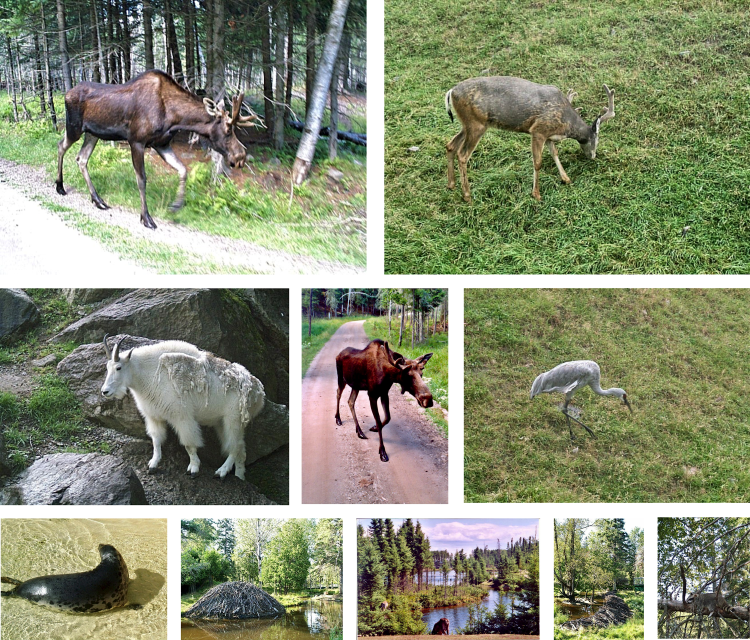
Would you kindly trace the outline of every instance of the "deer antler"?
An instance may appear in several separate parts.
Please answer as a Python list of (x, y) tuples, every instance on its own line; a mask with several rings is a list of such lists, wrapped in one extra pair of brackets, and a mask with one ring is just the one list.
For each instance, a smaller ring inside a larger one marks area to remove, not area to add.
[(605, 83), (603, 87), (608, 97), (608, 107), (604, 109), (599, 117), (599, 122), (600, 124), (610, 119), (615, 116), (614, 105), (614, 100), (615, 90), (610, 90)]
[(241, 127), (253, 127), (258, 125), (253, 121), (257, 121), (265, 128), (264, 120), (247, 107), (246, 108), (251, 114), (247, 116), (241, 115), (241, 110), (243, 106), (244, 94), (239, 94), (233, 98), (232, 105), (232, 112), (231, 125)]
[(573, 99), (579, 94), (575, 91), (572, 88), (568, 90), (567, 95), (567, 99), (572, 106), (572, 104)]

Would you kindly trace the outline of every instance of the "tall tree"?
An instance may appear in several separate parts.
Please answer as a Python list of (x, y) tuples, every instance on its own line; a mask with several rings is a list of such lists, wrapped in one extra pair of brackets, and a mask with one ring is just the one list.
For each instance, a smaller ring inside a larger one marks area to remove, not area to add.
[(61, 62), (64, 86), (66, 92), (72, 89), (73, 84), (68, 47), (66, 18), (65, 13), (64, 0), (56, 0), (58, 31), (58, 41), (61, 57)]
[(274, 125), (273, 134), (274, 146), (275, 150), (282, 150), (284, 143), (285, 111), (285, 93), (286, 59), (285, 43), (286, 35), (286, 20), (287, 10), (282, 2), (277, 2), (274, 11), (276, 29), (275, 48), (275, 67), (274, 71), (275, 91), (274, 114)]
[[(145, 70), (150, 70), (155, 68), (153, 37), (153, 6), (151, 0), (143, 0), (142, 15), (143, 20), (144, 42)], [(192, 0), (185, 0), (189, 2)]]
[(306, 117), (305, 129), (301, 137), (293, 169), (293, 182), (299, 185), (307, 179), (309, 175), (318, 138), (333, 70), (339, 48), (348, 6), (350, 0), (333, 0), (324, 47), (317, 70), (311, 106)]

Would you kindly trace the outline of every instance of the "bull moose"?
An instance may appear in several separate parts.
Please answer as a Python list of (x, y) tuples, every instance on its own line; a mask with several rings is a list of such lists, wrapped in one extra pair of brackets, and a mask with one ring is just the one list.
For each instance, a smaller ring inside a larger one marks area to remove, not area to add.
[(63, 158), (69, 147), (84, 135), (84, 141), (76, 159), (90, 192), (93, 203), (100, 209), (109, 208), (94, 188), (87, 167), (88, 161), (99, 139), (129, 142), (141, 200), (141, 223), (148, 228), (155, 229), (156, 225), (149, 213), (146, 199), (145, 148), (152, 147), (166, 163), (179, 173), (180, 180), (177, 198), (170, 207), (174, 212), (184, 205), (187, 170), (170, 146), (173, 137), (180, 131), (194, 132), (206, 138), (210, 146), (222, 155), (232, 167), (243, 167), (247, 152), (235, 135), (234, 126), (256, 126), (256, 121), (262, 125), (262, 119), (251, 111), (247, 116), (240, 115), (244, 94), (233, 97), (231, 114), (207, 98), (202, 99), (180, 86), (168, 75), (160, 71), (147, 71), (129, 82), (119, 85), (82, 82), (66, 93), (66, 133), (58, 145), (58, 173), (55, 187), (59, 194), (66, 195), (63, 183)]
[[(352, 390), (348, 402), (355, 423), (357, 436), (362, 439), (368, 439), (360, 427), (355, 411), (355, 404), (359, 391), (367, 390), (376, 424), (369, 430), (379, 433), (380, 442), (379, 453), (381, 461), (388, 462), (389, 458), (384, 447), (382, 429), (391, 419), (389, 408), (388, 392), (394, 383), (400, 383), (402, 394), (407, 391), (414, 396), (421, 406), (427, 408), (433, 405), (432, 395), (427, 385), (422, 378), (424, 367), (433, 354), (429, 353), (413, 360), (404, 358), (401, 354), (391, 351), (387, 342), (380, 340), (373, 340), (364, 349), (346, 348), (336, 356), (336, 366), (338, 378), (336, 424), (342, 426), (339, 409), (341, 393), (348, 384)], [(385, 414), (385, 420), (381, 422), (377, 404), (379, 398)]]

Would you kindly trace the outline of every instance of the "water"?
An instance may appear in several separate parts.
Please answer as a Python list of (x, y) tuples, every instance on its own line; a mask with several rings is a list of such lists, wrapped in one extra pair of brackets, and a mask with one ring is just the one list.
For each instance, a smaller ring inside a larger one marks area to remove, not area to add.
[(181, 640), (309, 640), (313, 638), (320, 640), (328, 640), (330, 628), (342, 627), (342, 605), (341, 601), (323, 600), (311, 600), (298, 607), (287, 607), (287, 612), (278, 618), (270, 619), (235, 621), (182, 621)]
[(604, 600), (601, 598), (595, 598), (593, 605), (582, 604), (571, 604), (567, 599), (555, 598), (555, 605), (557, 610), (568, 616), (570, 620), (578, 619), (590, 616), (597, 612), (600, 607), (604, 605)]
[(98, 544), (105, 543), (114, 545), (125, 559), (130, 574), (129, 599), (144, 606), (139, 610), (121, 608), (93, 614), (72, 614), (42, 607), (22, 598), (2, 598), (2, 640), (83, 640), (88, 639), (167, 640), (167, 520), (153, 519), (126, 520), (56, 519), (3, 519), (1, 525), (1, 540), (2, 575), (21, 580), (46, 575), (87, 571), (99, 564)]
[[(458, 629), (465, 626), (468, 620), (468, 606), (465, 605), (450, 607), (441, 607), (423, 610), (422, 620), (428, 625), (427, 632), (430, 633), (435, 623), (442, 618), (447, 618), (449, 622), (450, 635), (455, 635)], [(490, 589), (487, 597), (482, 599), (482, 605), (493, 612), (498, 602), (504, 602), (510, 614), (510, 606), (515, 594), (506, 594), (498, 590)]]

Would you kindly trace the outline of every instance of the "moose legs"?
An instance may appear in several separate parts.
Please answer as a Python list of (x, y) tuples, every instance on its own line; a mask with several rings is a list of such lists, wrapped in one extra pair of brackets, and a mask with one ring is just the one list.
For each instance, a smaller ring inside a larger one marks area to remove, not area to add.
[(186, 183), (188, 172), (184, 165), (177, 156), (170, 146), (153, 147), (164, 161), (178, 172), (180, 181), (177, 198), (170, 206), (170, 211), (176, 211), (180, 209), (184, 203)]
[(148, 212), (146, 197), (146, 180), (144, 160), (144, 154), (145, 148), (143, 144), (134, 142), (130, 142), (132, 162), (135, 172), (141, 200), (141, 223), (148, 228), (153, 229), (158, 228)]
[(385, 413), (386, 419), (381, 424), (377, 404), (378, 396), (370, 393), (370, 403), (376, 423), (370, 430), (373, 431), (378, 431), (380, 443), (379, 446), (379, 453), (381, 461), (388, 462), (389, 458), (386, 452), (383, 441), (383, 427), (390, 421), (389, 404), (387, 392), (380, 397)]
[[(92, 183), (87, 167), (88, 161), (98, 142), (99, 138), (87, 132), (84, 137), (84, 141), (76, 159), (90, 192), (92, 201), (97, 208), (104, 210), (109, 208), (107, 204), (101, 199)], [(67, 195), (63, 185), (63, 160), (66, 153), (71, 146), (80, 138), (80, 134), (71, 136), (66, 132), (62, 140), (58, 144), (58, 174), (56, 182), (56, 190), (61, 195)]]
[(471, 202), (471, 197), (467, 171), (467, 164), (479, 141), (484, 134), (487, 128), (487, 126), (476, 123), (471, 126), (464, 125), (461, 131), (450, 141), (446, 147), (447, 151), (448, 169), (448, 188), (452, 189), (455, 187), (454, 158), (457, 154), (463, 197), (466, 202)]

